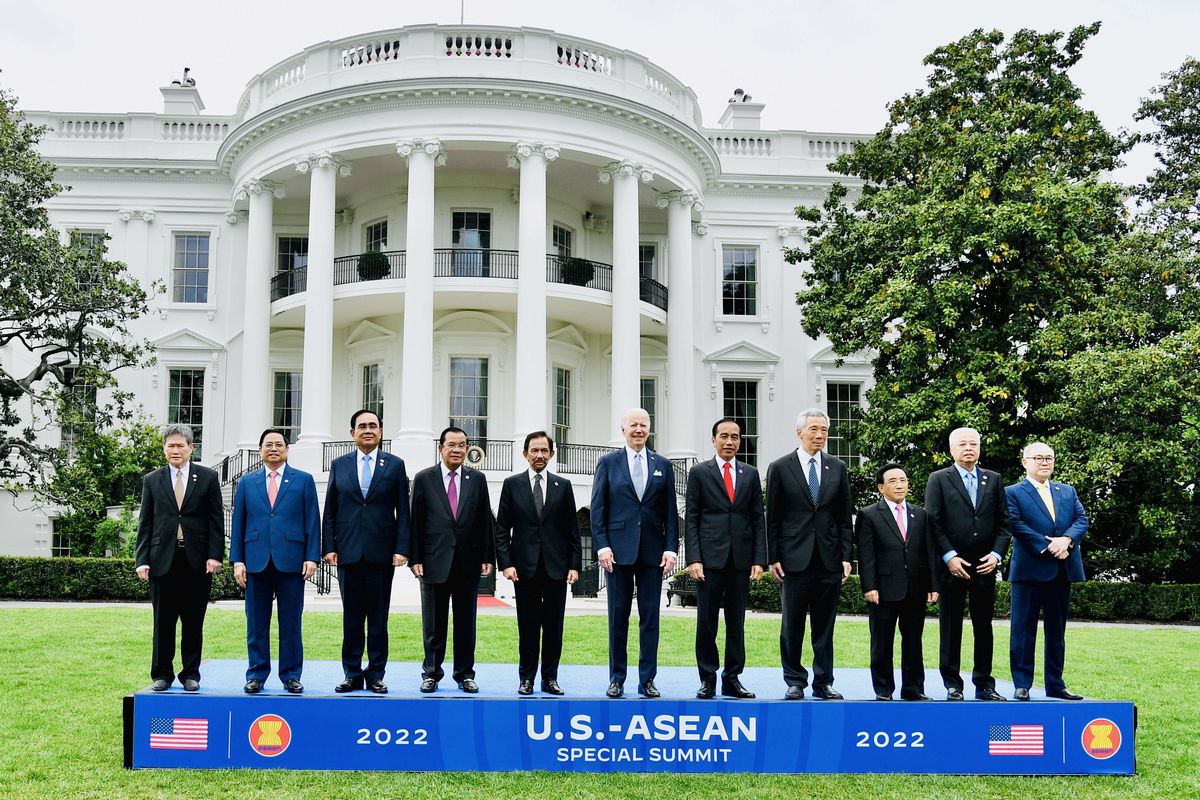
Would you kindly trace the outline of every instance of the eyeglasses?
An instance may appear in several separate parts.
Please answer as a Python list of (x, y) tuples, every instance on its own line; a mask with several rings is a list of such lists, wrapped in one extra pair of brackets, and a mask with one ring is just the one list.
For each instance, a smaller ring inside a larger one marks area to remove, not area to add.
[(1027, 461), (1028, 459), (1040, 464), (1053, 464), (1056, 458), (1052, 455), (1036, 455), (1027, 457)]

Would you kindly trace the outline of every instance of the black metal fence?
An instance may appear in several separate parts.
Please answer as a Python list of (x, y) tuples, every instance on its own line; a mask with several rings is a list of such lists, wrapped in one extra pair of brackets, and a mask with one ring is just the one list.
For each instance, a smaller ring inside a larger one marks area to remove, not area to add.
[[(465, 463), (470, 467), (481, 470), (498, 471), (513, 471), (513, 442), (509, 440), (494, 440), (477, 438), (469, 440), (468, 451)], [(434, 464), (441, 460), (437, 448), (438, 440), (433, 440), (434, 446)]]
[(563, 257), (556, 254), (548, 254), (546, 280), (551, 283), (573, 285), (612, 292), (612, 269), (611, 265), (574, 257)]
[(464, 248), (436, 248), (434, 252), (433, 277), (475, 277), (509, 279), (516, 279), (518, 275), (518, 251), (504, 250)]
[[(329, 471), (333, 460), (343, 455), (353, 452), (357, 446), (354, 440), (337, 440), (323, 443), (323, 471)], [(384, 452), (390, 452), (391, 445), (392, 443), (390, 439), (382, 439), (379, 448)]]
[(270, 278), (270, 293), (272, 302), (296, 294), (305, 292), (307, 287), (307, 267), (298, 267), (278, 273)]
[(333, 281), (334, 285), (343, 285), (361, 282), (389, 279), (400, 279), (406, 277), (406, 251), (372, 251), (366, 253), (343, 256), (334, 259)]
[(641, 276), (639, 291), (641, 301), (648, 303), (666, 311), (668, 307), (668, 295), (667, 288), (659, 282), (649, 277)]
[(557, 447), (556, 455), (557, 471), (566, 474), (573, 474), (594, 475), (598, 461), (604, 456), (619, 449), (615, 447), (595, 445), (586, 445), (566, 443), (560, 443)]

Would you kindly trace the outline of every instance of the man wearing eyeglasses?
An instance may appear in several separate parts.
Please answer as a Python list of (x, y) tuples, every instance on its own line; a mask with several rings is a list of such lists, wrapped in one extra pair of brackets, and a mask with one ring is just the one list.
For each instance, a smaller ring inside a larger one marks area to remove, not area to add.
[(1023, 452), (1026, 479), (1006, 488), (1006, 492), (1014, 543), (1009, 578), (1011, 582), (1011, 617), (1010, 660), (1016, 700), (1028, 702), (1033, 679), (1039, 611), (1044, 619), (1044, 669), (1046, 696), (1064, 700), (1082, 700), (1081, 696), (1068, 690), (1063, 679), (1066, 627), (1072, 582), (1085, 580), (1079, 545), (1090, 523), (1073, 487), (1050, 480), (1055, 464), (1055, 452), (1045, 443), (1035, 442), (1026, 446)]

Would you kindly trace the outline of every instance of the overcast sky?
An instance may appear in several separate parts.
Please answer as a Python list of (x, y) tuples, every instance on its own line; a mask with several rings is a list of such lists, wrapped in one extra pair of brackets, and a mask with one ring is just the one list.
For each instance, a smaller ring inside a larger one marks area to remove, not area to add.
[[(698, 94), (706, 125), (715, 125), (733, 89), (740, 86), (765, 105), (764, 128), (871, 133), (882, 127), (887, 102), (923, 85), (926, 72), (920, 60), (934, 48), (978, 28), (1064, 30), (1099, 19), (1104, 23), (1073, 75), (1085, 92), (1084, 104), (1096, 110), (1110, 130), (1133, 126), (1131, 115), (1141, 99), (1187, 56), (1200, 56), (1200, 2), (1189, 0), (1015, 0), (985, 3), (974, 0), (742, 0), (605, 0), (596, 3), (553, 0), (464, 0), (465, 23), (546, 28), (638, 52), (670, 72)], [(456, 0), (354, 0), (338, 3), (303, 0), (126, 0), (118, 3), (89, 0), (0, 0), (0, 85), (15, 92), (26, 110), (113, 112), (162, 110), (158, 89), (190, 66), (209, 113), (231, 114), (247, 81), (270, 66), (312, 44), (361, 33), (420, 23), (458, 23), (461, 4)], [(1152, 155), (1144, 149), (1131, 155), (1119, 178), (1135, 182), (1153, 167)]]

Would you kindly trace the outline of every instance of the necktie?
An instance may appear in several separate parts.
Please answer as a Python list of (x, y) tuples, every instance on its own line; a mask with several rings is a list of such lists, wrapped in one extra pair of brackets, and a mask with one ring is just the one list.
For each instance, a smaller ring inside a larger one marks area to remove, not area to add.
[(897, 524), (904, 542), (907, 542), (907, 521), (901, 504), (896, 504), (894, 507), (894, 512)]
[(533, 494), (535, 511), (540, 519), (543, 511), (544, 503), (542, 484), (542, 477), (541, 473), (535, 473), (534, 480)]
[(729, 462), (725, 462), (723, 469), (724, 469), (724, 484), (731, 503), (734, 501), (734, 485), (731, 470), (731, 466)]
[(977, 495), (976, 476), (972, 473), (967, 473), (967, 488), (971, 503), (973, 507), (977, 507), (978, 503)]
[(370, 455), (364, 455), (362, 458), (362, 465), (360, 475), (360, 486), (363, 497), (367, 496), (370, 486), (373, 474), (372, 467), (372, 460)]
[(815, 506), (818, 500), (820, 486), (818, 481), (816, 464), (818, 460), (814, 457), (810, 457), (808, 473), (808, 482), (810, 495)]
[(268, 478), (267, 493), (270, 506), (273, 507), (275, 504), (278, 492), (278, 487), (277, 483), (278, 473), (275, 471), (270, 471)]
[(1037, 490), (1051, 517), (1052, 521), (1056, 521), (1056, 517), (1053, 500), (1050, 492), (1049, 483), (1037, 486)]
[(635, 455), (634, 471), (633, 478), (636, 492), (639, 500), (641, 500), (643, 496), (646, 482), (645, 477), (645, 470), (642, 461), (642, 456), (640, 452)]
[(458, 493), (455, 481), (456, 473), (453, 469), (449, 473), (448, 498), (453, 518), (457, 521), (458, 501)]
[[(173, 486), (175, 499), (177, 504), (177, 509), (181, 510), (185, 494), (185, 489), (182, 474), (182, 470), (177, 469)], [(177, 528), (177, 541), (182, 542), (184, 537), (181, 524)]]

